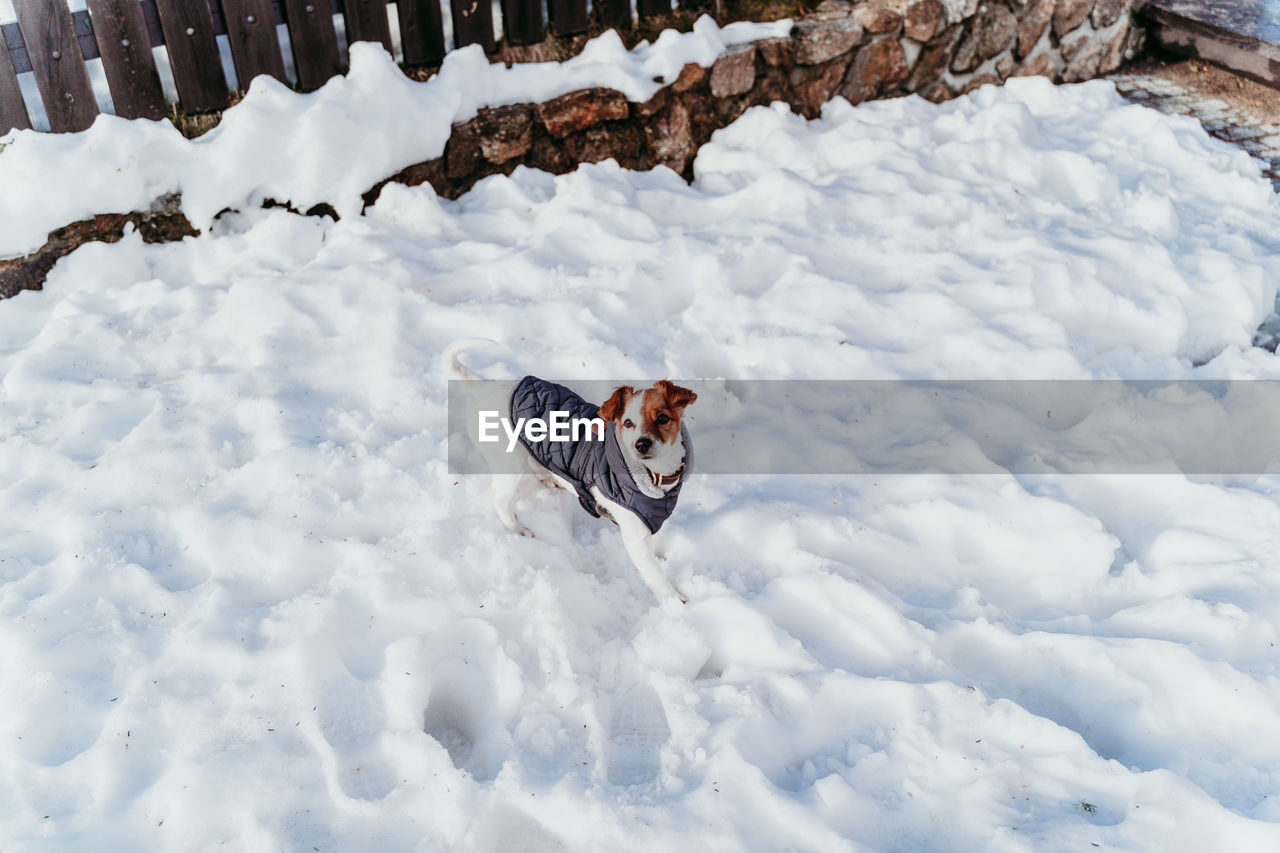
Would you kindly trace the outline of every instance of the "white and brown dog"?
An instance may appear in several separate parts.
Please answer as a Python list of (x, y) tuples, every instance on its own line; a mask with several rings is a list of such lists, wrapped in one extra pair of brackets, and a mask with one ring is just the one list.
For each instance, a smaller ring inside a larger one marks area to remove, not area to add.
[[(576, 493), (583, 508), (594, 516), (607, 516), (618, 525), (625, 549), (647, 586), (659, 600), (674, 598), (685, 600), (667, 578), (654, 551), (653, 536), (673, 510), (684, 480), (692, 463), (692, 448), (687, 431), (682, 425), (684, 410), (698, 398), (694, 392), (663, 379), (642, 390), (620, 385), (600, 407), (589, 403), (564, 386), (529, 376), (506, 387), (508, 426), (563, 412), (573, 419), (594, 420), (597, 429), (569, 441), (529, 440), (529, 433), (511, 429), (510, 451), (520, 454), (523, 473), (514, 476), (495, 474), (492, 496), (500, 520), (511, 532), (532, 535), (516, 516), (516, 504), (533, 483), (559, 486)], [(460, 379), (481, 379), (458, 361), (458, 355), (477, 341), (460, 341), (447, 349), (445, 356), (453, 376)]]

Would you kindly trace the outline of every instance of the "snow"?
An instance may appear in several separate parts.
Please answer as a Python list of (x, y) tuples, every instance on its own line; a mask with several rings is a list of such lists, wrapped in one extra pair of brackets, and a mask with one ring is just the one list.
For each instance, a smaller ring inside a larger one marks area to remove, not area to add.
[[(1059, 87), (1031, 78), (936, 106), (917, 98), (829, 107), (810, 123), (778, 107), (753, 109), (699, 152), (692, 187), (667, 169), (632, 174), (607, 161), (558, 177), (529, 170), (487, 179), (458, 201), (391, 184), (367, 214), (334, 221), (248, 207), (179, 244), (87, 244), (57, 264), (44, 289), (0, 303), (0, 471), (0, 644), (8, 661), (0, 671), (0, 837), (17, 849), (776, 850), (1276, 849), (1280, 845), (1279, 500), (1274, 477), (1234, 488), (1180, 477), (692, 477), (661, 537), (672, 577), (691, 602), (655, 604), (627, 560), (615, 529), (584, 514), (571, 494), (546, 491), (521, 512), (535, 538), (506, 535), (488, 502), (486, 478), (447, 474), (444, 347), (464, 336), (500, 342), (468, 353), (469, 366), (489, 377), (965, 378), (1277, 378), (1277, 357), (1248, 344), (1280, 281), (1280, 208), (1252, 160), (1185, 120), (1123, 103), (1108, 82)], [(170, 145), (160, 127), (103, 121), (82, 138), (17, 136), (0, 160), (99, 175), (78, 197), (89, 208), (176, 187), (206, 210), (251, 141), (296, 125), (297, 102), (263, 89), (228, 114), (219, 143)], [(482, 100), (455, 70), (438, 87), (387, 93), (385, 135), (355, 150), (390, 163), (434, 98), (445, 113)], [(304, 110), (314, 123), (333, 122), (333, 150), (355, 143), (353, 119), (322, 93)], [(305, 129), (259, 156), (298, 177), (325, 159), (288, 150)], [(359, 182), (342, 170), (311, 177), (316, 192), (336, 199)], [(368, 53), (347, 88), (364, 92), (383, 67)], [(15, 214), (47, 216), (28, 196)]]
[(441, 156), (453, 123), (471, 120), (480, 107), (542, 101), (583, 88), (602, 85), (622, 91), (632, 101), (645, 102), (689, 62), (709, 66), (729, 45), (788, 33), (792, 22), (733, 23), (721, 28), (708, 16), (701, 17), (689, 34), (666, 30), (651, 44), (644, 41), (629, 51), (614, 30), (591, 39), (580, 54), (564, 62), (528, 63), (509, 68), (490, 62), (477, 44), (448, 53), (438, 75), (424, 83), (408, 79), (380, 45), (364, 42), (352, 45), (349, 74), (331, 79), (315, 93), (298, 94), (267, 75), (254, 78), (243, 100), (210, 133), (188, 141), (167, 121), (129, 121), (103, 114), (83, 133), (59, 135), (52, 140), (37, 131), (15, 131), (0, 140), (7, 141), (0, 160), (0, 258), (19, 256), (38, 249), (52, 230), (93, 215), (145, 209), (165, 193), (182, 193), (182, 212), (201, 231), (224, 209), (256, 206), (267, 198), (291, 202), (301, 210), (327, 202), (343, 217), (360, 214), (363, 192), (409, 165)]
[[(975, 14), (979, 8), (979, 0), (941, 0), (946, 22), (952, 24), (961, 22)], [(912, 0), (887, 0), (885, 5), (904, 14), (912, 3)]]

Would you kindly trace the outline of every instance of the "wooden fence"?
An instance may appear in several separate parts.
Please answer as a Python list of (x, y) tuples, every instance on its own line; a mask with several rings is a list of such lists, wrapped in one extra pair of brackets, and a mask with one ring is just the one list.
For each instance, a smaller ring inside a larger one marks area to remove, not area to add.
[[(17, 21), (0, 26), (0, 135), (31, 124), (17, 74), (32, 72), (52, 131), (73, 132), (89, 127), (98, 111), (85, 61), (100, 57), (116, 114), (128, 118), (163, 118), (167, 109), (151, 48), (165, 47), (178, 99), (184, 111), (196, 113), (226, 108), (230, 97), (216, 38), (226, 36), (239, 85), (244, 89), (257, 74), (268, 74), (303, 91), (314, 90), (342, 70), (334, 16), (341, 16), (347, 42), (375, 41), (392, 51), (388, 0), (86, 0), (87, 11), (70, 12), (64, 0), (13, 0)], [(543, 17), (543, 0), (501, 0), (502, 24), (506, 42), (518, 45), (540, 42), (550, 28), (559, 35), (583, 33), (588, 27), (587, 0), (546, 0), (547, 22)], [(439, 65), (445, 52), (441, 0), (397, 0), (395, 4), (404, 64), (410, 67)], [(493, 13), (489, 0), (449, 0), (455, 47), (478, 43), (488, 52), (495, 50)], [(627, 26), (632, 22), (631, 0), (593, 0), (593, 15), (604, 26)], [(641, 18), (671, 13), (671, 0), (635, 0)], [(276, 26), (286, 24), (296, 80), (288, 79)]]

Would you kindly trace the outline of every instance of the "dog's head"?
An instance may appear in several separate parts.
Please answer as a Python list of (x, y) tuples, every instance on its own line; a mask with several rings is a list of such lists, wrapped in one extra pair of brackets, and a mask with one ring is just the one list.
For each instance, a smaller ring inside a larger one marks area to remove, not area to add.
[(681, 421), (685, 408), (696, 400), (697, 396), (692, 390), (675, 385), (666, 379), (658, 381), (653, 387), (637, 392), (632, 386), (619, 386), (607, 401), (601, 405), (598, 416), (617, 425), (619, 443), (623, 452), (631, 458), (641, 460), (645, 467), (660, 474), (670, 474), (678, 469), (684, 454), (681, 439)]

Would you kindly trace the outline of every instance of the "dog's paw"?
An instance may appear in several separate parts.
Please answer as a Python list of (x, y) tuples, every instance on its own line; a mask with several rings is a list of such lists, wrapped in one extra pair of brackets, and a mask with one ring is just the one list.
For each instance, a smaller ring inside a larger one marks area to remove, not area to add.
[(669, 587), (664, 595), (656, 596), (659, 606), (671, 606), (673, 607), (687, 605), (689, 598), (687, 594), (673, 585), (669, 585)]
[(533, 538), (534, 534), (530, 528), (513, 515), (508, 516), (500, 519), (505, 530), (509, 533), (524, 537)]

